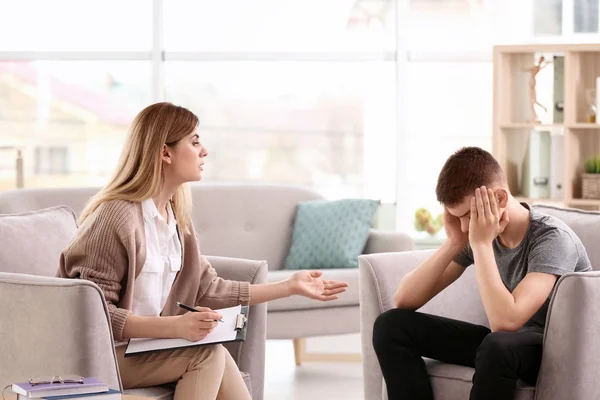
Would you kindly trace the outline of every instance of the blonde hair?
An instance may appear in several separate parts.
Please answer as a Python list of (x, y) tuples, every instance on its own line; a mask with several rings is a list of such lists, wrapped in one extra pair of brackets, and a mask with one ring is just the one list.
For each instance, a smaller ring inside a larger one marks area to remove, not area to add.
[[(195, 114), (185, 108), (166, 102), (149, 105), (137, 115), (131, 125), (117, 168), (106, 186), (88, 202), (79, 219), (79, 225), (94, 212), (102, 203), (113, 200), (123, 200), (138, 202), (151, 198), (159, 194), (163, 178), (163, 166), (162, 159), (163, 145), (173, 145), (180, 140), (191, 134), (198, 126), (199, 120)], [(171, 200), (175, 217), (183, 231), (189, 232), (191, 200), (189, 189), (185, 183), (177, 189)]]

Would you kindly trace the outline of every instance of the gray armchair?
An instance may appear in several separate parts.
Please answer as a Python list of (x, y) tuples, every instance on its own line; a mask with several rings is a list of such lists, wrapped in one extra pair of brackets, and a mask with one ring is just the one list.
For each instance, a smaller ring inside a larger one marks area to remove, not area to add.
[[(600, 398), (600, 385), (595, 368), (600, 358), (600, 348), (598, 344), (598, 333), (600, 329), (600, 313), (597, 308), (600, 303), (600, 271), (586, 273), (572, 273), (559, 278), (547, 318), (542, 363), (536, 386), (528, 386), (519, 382), (515, 400), (562, 400), (566, 399), (581, 400)], [(372, 345), (373, 324), (378, 315), (393, 307), (393, 298), (397, 285), (401, 278), (431, 255), (436, 250), (426, 250), (397, 253), (363, 255), (359, 257), (361, 325), (365, 400), (386, 399), (384, 380)], [(489, 326), (481, 301), (475, 279), (474, 268), (468, 268), (462, 277), (419, 310), (424, 312), (474, 323)], [(435, 396), (439, 400), (461, 400), (469, 397), (474, 369), (425, 359)], [(586, 248), (594, 269), (600, 269), (600, 251), (597, 244), (600, 227), (600, 213), (543, 206), (536, 206), (540, 211), (554, 215), (569, 225), (581, 239)]]
[[(96, 377), (106, 382), (113, 388), (122, 389), (114, 348), (107, 307), (101, 290), (91, 281), (54, 278), (60, 253), (75, 232), (76, 227), (72, 211), (66, 207), (56, 207), (35, 212), (0, 216), (0, 305), (0, 355), (0, 387), (35, 376), (42, 376), (73, 373)], [(250, 307), (250, 319), (246, 342), (227, 345), (255, 399), (263, 399), (266, 328), (266, 304)], [(267, 281), (267, 262), (217, 257), (207, 257), (220, 277), (263, 284)], [(161, 399), (172, 399), (172, 386), (165, 386), (132, 390), (126, 392)]]

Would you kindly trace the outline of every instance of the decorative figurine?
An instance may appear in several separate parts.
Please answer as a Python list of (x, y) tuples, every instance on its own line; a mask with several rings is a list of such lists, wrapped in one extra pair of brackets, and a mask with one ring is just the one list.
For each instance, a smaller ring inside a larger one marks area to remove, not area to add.
[(527, 122), (540, 123), (535, 107), (536, 105), (542, 108), (546, 112), (548, 111), (546, 107), (541, 104), (537, 99), (536, 86), (536, 77), (539, 72), (546, 66), (552, 62), (545, 61), (545, 56), (540, 56), (537, 64), (529, 68), (524, 68), (523, 70), (530, 73), (530, 80), (529, 84), (530, 88), (530, 103), (531, 117), (532, 119)]

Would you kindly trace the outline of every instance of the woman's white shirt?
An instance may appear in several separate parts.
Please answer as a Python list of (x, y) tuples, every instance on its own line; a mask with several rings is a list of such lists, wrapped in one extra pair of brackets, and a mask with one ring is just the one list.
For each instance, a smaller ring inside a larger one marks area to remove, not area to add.
[(159, 316), (163, 309), (177, 273), (181, 269), (182, 255), (181, 244), (177, 232), (176, 220), (170, 203), (168, 205), (168, 220), (166, 222), (151, 198), (141, 202), (145, 229), (146, 249), (146, 258), (141, 272), (135, 280), (132, 310), (133, 315), (144, 316)]

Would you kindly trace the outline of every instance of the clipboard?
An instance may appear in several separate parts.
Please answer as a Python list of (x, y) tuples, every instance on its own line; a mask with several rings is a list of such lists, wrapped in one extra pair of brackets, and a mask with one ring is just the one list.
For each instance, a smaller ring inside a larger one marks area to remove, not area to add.
[(245, 341), (246, 337), (249, 311), (249, 306), (241, 306), (240, 313), (236, 316), (235, 327), (234, 328), (237, 332), (236, 338), (232, 342), (241, 341)]
[(245, 341), (247, 332), (249, 310), (249, 306), (242, 306), (238, 306), (217, 310), (222, 315), (226, 325), (222, 326), (219, 323), (216, 328), (205, 338), (199, 341), (194, 342), (183, 339), (159, 338), (161, 339), (143, 338), (129, 339), (124, 357), (130, 357), (138, 355), (170, 350), (214, 344)]

